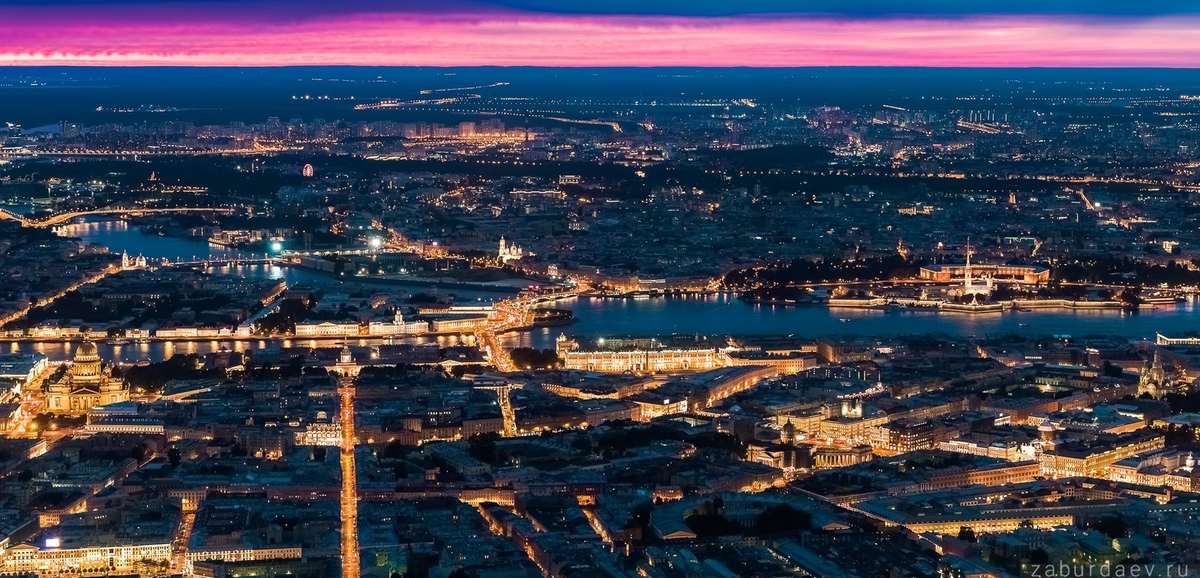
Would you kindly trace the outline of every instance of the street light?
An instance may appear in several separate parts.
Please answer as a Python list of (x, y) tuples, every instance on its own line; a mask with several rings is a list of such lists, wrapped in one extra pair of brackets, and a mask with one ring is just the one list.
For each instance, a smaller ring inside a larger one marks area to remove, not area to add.
[(273, 253), (280, 253), (282, 250), (282, 243), (279, 241), (275, 241), (270, 244), (270, 248)]
[(379, 237), (371, 237), (369, 240), (370, 247), (374, 250), (378, 250), (382, 245), (382, 239)]

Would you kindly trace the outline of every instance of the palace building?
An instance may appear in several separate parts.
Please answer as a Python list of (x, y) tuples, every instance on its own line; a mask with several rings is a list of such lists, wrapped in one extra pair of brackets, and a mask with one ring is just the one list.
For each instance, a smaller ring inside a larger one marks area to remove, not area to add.
[(611, 346), (593, 350), (582, 350), (578, 342), (568, 338), (563, 334), (556, 341), (556, 352), (564, 360), (564, 368), (605, 373), (653, 373), (687, 371), (704, 371), (731, 366), (730, 356), (714, 347), (668, 347), (645, 340), (611, 340), (613, 345), (621, 341), (621, 346)]
[(110, 368), (104, 367), (95, 344), (90, 341), (85, 341), (78, 347), (72, 364), (63, 378), (49, 385), (46, 394), (47, 411), (78, 415), (87, 413), (92, 407), (127, 401), (130, 396), (128, 385), (124, 380), (113, 376)]
[(1000, 265), (972, 263), (968, 264), (934, 264), (921, 267), (920, 272), (920, 279), (942, 283), (967, 282), (971, 277), (975, 276), (1000, 282), (1028, 285), (1035, 285), (1048, 282), (1050, 278), (1050, 270), (1045, 267), (1033, 265)]

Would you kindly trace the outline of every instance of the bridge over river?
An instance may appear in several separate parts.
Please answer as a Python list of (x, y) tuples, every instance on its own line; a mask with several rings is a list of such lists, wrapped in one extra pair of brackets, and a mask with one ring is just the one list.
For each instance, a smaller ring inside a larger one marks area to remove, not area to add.
[(172, 213), (210, 213), (229, 214), (234, 212), (234, 208), (197, 207), (153, 208), (137, 207), (113, 207), (58, 213), (45, 218), (37, 219), (32, 219), (5, 209), (0, 208), (0, 219), (20, 221), (23, 226), (40, 228), (51, 227), (69, 222), (76, 218), (97, 215), (138, 216), (149, 214)]

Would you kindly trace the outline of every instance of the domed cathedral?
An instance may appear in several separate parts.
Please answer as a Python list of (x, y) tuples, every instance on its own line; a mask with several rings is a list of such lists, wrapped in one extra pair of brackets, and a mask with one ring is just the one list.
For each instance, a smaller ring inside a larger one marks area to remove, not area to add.
[(49, 385), (46, 394), (47, 411), (62, 414), (84, 414), (93, 406), (105, 405), (129, 400), (130, 394), (128, 386), (123, 380), (112, 375), (111, 367), (104, 367), (95, 344), (90, 341), (84, 341), (77, 349), (72, 364), (62, 379)]
[(1156, 348), (1152, 358), (1152, 362), (1148, 359), (1140, 373), (1139, 388), (1138, 395), (1148, 394), (1155, 398), (1161, 398), (1169, 393), (1175, 393), (1182, 389), (1182, 382), (1177, 382), (1173, 373), (1168, 371), (1162, 358), (1160, 349)]

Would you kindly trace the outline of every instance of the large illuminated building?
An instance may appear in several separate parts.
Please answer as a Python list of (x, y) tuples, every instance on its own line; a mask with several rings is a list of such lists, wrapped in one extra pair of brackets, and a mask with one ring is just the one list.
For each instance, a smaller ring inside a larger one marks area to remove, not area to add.
[(95, 344), (90, 341), (84, 341), (77, 349), (72, 365), (62, 379), (50, 384), (46, 392), (46, 408), (53, 413), (80, 415), (85, 413), (93, 407), (121, 402), (129, 400), (129, 389), (124, 380), (113, 375), (110, 367), (104, 367)]
[[(602, 349), (588, 350), (580, 349), (579, 344), (563, 335), (556, 342), (557, 353), (563, 359), (565, 368), (606, 373), (651, 373), (681, 371), (705, 371), (731, 365), (728, 355), (713, 347), (664, 347), (659, 344), (648, 344), (643, 340), (628, 340), (620, 346), (607, 346)], [(615, 343), (627, 340), (611, 340)]]
[(987, 279), (1008, 283), (1028, 285), (1036, 285), (1050, 281), (1050, 270), (1046, 267), (1034, 265), (1002, 265), (971, 263), (963, 264), (935, 264), (925, 265), (920, 268), (919, 275), (921, 279), (942, 283), (965, 282), (977, 275)]
[(70, 576), (163, 575), (168, 570), (172, 553), (171, 537), (181, 518), (180, 504), (172, 499), (110, 497), (105, 507), (85, 509), (63, 516), (56, 525), (42, 529), (6, 549), (0, 566), (2, 575), (36, 576), (42, 578)]
[(67, 574), (96, 576), (111, 572), (132, 572), (141, 565), (153, 565), (167, 562), (171, 554), (171, 543), (164, 539), (156, 543), (120, 544), (113, 542), (90, 542), (73, 538), (73, 542), (67, 545), (62, 538), (46, 538), (41, 546), (30, 544), (20, 544), (8, 550), (2, 564), (6, 572), (17, 572), (23, 575), (56, 576)]

